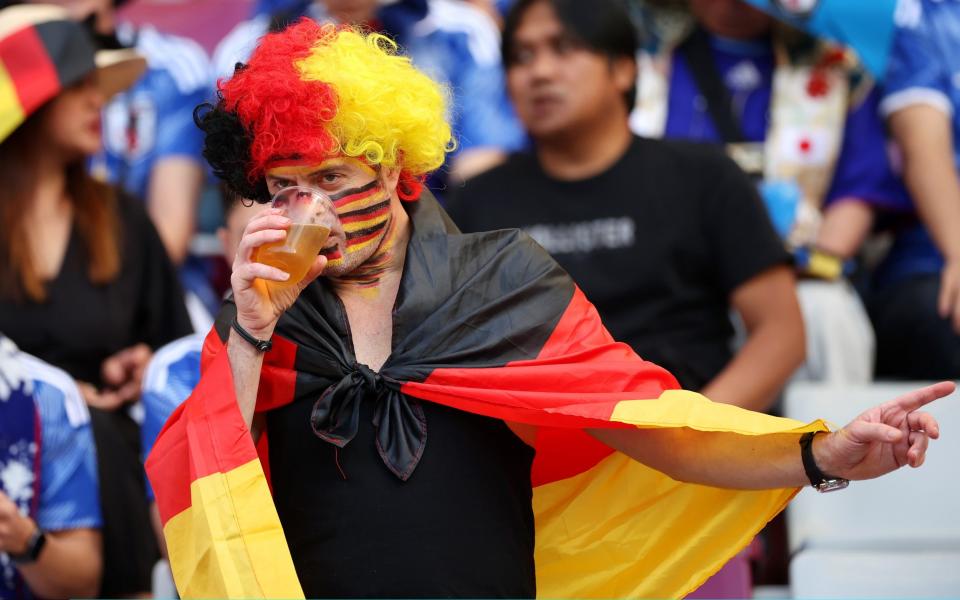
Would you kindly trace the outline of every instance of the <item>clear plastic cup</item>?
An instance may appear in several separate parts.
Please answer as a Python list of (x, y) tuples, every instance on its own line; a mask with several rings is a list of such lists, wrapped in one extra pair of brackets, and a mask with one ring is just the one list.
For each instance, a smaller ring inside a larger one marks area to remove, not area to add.
[(294, 285), (302, 281), (319, 254), (331, 231), (337, 227), (339, 220), (332, 202), (324, 193), (316, 189), (302, 186), (290, 186), (277, 192), (271, 202), (271, 207), (283, 210), (285, 214), (292, 222), (284, 240), (265, 244), (259, 247), (254, 257), (254, 261), (276, 267), (291, 275), (286, 281), (268, 281), (269, 286), (284, 287)]

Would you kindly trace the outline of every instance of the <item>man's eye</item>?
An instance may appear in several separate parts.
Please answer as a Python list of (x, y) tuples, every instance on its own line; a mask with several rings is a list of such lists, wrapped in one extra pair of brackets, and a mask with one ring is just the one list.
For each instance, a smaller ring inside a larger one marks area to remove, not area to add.
[(340, 173), (326, 173), (321, 176), (321, 182), (328, 184), (333, 184), (339, 182), (344, 176)]
[(514, 51), (511, 62), (514, 64), (521, 65), (529, 64), (533, 58), (533, 52), (526, 48), (522, 48)]

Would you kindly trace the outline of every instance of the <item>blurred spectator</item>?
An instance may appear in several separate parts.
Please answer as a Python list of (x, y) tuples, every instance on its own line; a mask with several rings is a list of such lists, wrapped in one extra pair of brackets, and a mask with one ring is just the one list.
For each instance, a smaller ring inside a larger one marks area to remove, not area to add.
[(383, 31), (395, 39), (418, 67), (437, 81), (448, 84), (452, 90), (454, 111), (452, 122), (458, 142), (458, 148), (437, 175), (442, 180), (430, 181), (431, 188), (442, 190), (448, 183), (442, 179), (447, 176), (450, 182), (459, 182), (502, 161), (508, 151), (519, 149), (524, 143), (525, 138), (505, 95), (502, 67), (498, 50), (499, 32), (489, 17), (478, 9), (460, 0), (405, 0), (382, 6), (375, 0), (316, 0), (305, 7), (297, 2), (286, 11), (259, 15), (250, 21), (240, 24), (223, 41), (213, 56), (214, 68), (218, 78), (230, 78), (236, 64), (247, 59), (261, 36), (269, 30), (281, 28), (304, 14), (320, 22), (330, 21), (365, 25), (373, 29)]
[[(466, 232), (520, 226), (556, 257), (596, 306), (614, 337), (631, 345), (638, 354), (669, 369), (686, 389), (701, 390), (714, 400), (758, 410), (767, 409), (803, 357), (803, 329), (787, 255), (750, 181), (733, 162), (708, 145), (641, 139), (630, 134), (628, 112), (634, 104), (636, 36), (625, 13), (615, 0), (587, 4), (570, 0), (520, 0), (506, 19), (503, 50), (509, 90), (519, 115), (535, 142), (535, 153), (514, 155), (503, 165), (468, 182), (450, 207), (450, 215)], [(735, 357), (731, 350), (730, 306), (743, 315), (750, 337)]]
[(872, 380), (875, 338), (865, 308), (843, 275), (871, 229), (875, 210), (908, 210), (888, 162), (883, 124), (877, 115), (878, 92), (849, 52), (778, 24), (773, 18), (739, 0), (690, 0), (687, 27), (672, 24), (679, 35), (661, 35), (659, 52), (641, 57), (638, 105), (631, 118), (634, 131), (649, 136), (701, 140), (725, 145), (729, 156), (758, 181), (773, 220), (795, 257), (801, 278), (798, 289), (807, 335), (807, 362), (799, 374), (802, 378), (839, 383), (864, 383)]
[(90, 409), (97, 448), (102, 507), (105, 566), (101, 596), (130, 595), (149, 590), (149, 570), (156, 554), (143, 495), (143, 477), (139, 462), (138, 428), (125, 410), (139, 396), (141, 376), (154, 348), (191, 331), (174, 269), (153, 226), (139, 202), (91, 178), (86, 168), (87, 159), (101, 147), (100, 115), (105, 99), (130, 85), (144, 70), (144, 60), (130, 50), (96, 51), (86, 31), (57, 6), (23, 5), (0, 10), (0, 45), (22, 61), (11, 72), (17, 105), (4, 107), (5, 127), (0, 133), (0, 325), (0, 329), (25, 350), (67, 371), (76, 381)]
[(103, 117), (104, 130), (103, 153), (94, 157), (93, 168), (95, 173), (143, 200), (168, 253), (176, 265), (185, 260), (195, 227), (195, 216), (204, 176), (201, 154), (202, 136), (192, 120), (193, 109), (212, 95), (212, 89), (209, 83), (209, 62), (203, 50), (193, 41), (161, 33), (150, 27), (136, 29), (128, 25), (117, 26), (115, 15), (116, 4), (123, 0), (46, 0), (69, 9), (74, 18), (92, 24), (100, 49), (133, 47), (147, 59), (148, 70), (131, 88), (117, 95), (106, 107)]
[(898, 28), (890, 61), (881, 110), (902, 153), (903, 176), (917, 210), (918, 221), (897, 223), (894, 245), (877, 273), (870, 310), (878, 338), (877, 375), (915, 379), (958, 378), (960, 374), (960, 185), (957, 174), (960, 167), (960, 59), (960, 3), (955, 1), (901, 0), (897, 13)]
[(98, 592), (102, 564), (100, 526), (95, 456), (87, 409), (73, 379), (64, 372), (19, 351), (10, 340), (0, 335), (0, 599), (41, 597), (46, 598), (91, 597)]
[[(200, 356), (205, 334), (198, 333), (180, 338), (158, 349), (148, 366), (144, 378), (141, 399), (144, 415), (141, 431), (141, 445), (144, 461), (151, 450), (161, 429), (175, 408), (189, 396), (200, 377)], [(222, 194), (225, 223), (216, 233), (222, 245), (225, 259), (231, 264), (235, 255), (246, 224), (255, 215), (265, 208), (260, 204), (247, 204), (225, 189)], [(163, 547), (164, 541), (157, 511), (154, 503), (151, 508), (151, 515), (159, 542)], [(153, 492), (147, 484), (148, 501), (154, 502)]]
[(91, 168), (95, 176), (113, 183), (145, 202), (149, 214), (171, 259), (180, 269), (181, 283), (188, 293), (187, 306), (195, 327), (205, 329), (209, 326), (210, 312), (216, 309), (219, 300), (208, 282), (208, 267), (199, 259), (188, 254), (196, 229), (196, 219), (205, 176), (201, 153), (202, 137), (192, 120), (193, 108), (212, 97), (209, 60), (204, 50), (192, 40), (162, 33), (150, 26), (138, 27), (116, 21), (116, 8), (126, 0), (42, 0), (68, 8), (74, 18), (90, 26), (100, 49), (135, 48), (147, 61), (147, 71), (130, 89), (118, 94), (106, 107), (103, 114), (103, 149), (91, 159)]

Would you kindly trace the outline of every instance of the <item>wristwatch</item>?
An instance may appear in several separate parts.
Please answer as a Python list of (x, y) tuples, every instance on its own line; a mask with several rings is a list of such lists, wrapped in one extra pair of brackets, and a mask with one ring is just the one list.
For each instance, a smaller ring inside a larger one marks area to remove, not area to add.
[(46, 534), (39, 526), (35, 526), (28, 540), (25, 548), (23, 552), (18, 554), (9, 553), (10, 558), (14, 563), (21, 564), (29, 564), (37, 561), (41, 552), (45, 545), (46, 541)]
[(813, 455), (812, 442), (815, 436), (815, 432), (809, 432), (802, 435), (800, 439), (801, 455), (803, 466), (807, 476), (810, 481), (813, 488), (822, 493), (830, 492), (845, 489), (849, 484), (849, 480), (823, 473), (817, 465)]

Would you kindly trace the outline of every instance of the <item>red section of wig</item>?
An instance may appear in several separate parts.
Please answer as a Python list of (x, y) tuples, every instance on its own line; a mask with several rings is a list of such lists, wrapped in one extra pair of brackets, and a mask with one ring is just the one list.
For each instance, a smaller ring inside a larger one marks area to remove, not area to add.
[(312, 47), (326, 34), (317, 23), (308, 19), (304, 19), (281, 32), (266, 35), (252, 55), (246, 68), (239, 71), (229, 80), (219, 82), (226, 109), (236, 113), (242, 123), (252, 133), (251, 162), (248, 176), (252, 182), (263, 177), (268, 163), (280, 159), (303, 159), (320, 161), (338, 150), (339, 143), (324, 127), (337, 113), (337, 100), (335, 91), (326, 83), (318, 81), (304, 81), (294, 63), (310, 55)]

